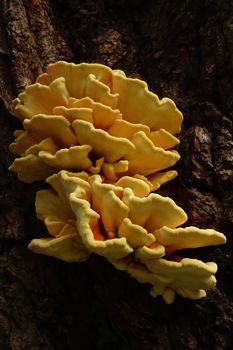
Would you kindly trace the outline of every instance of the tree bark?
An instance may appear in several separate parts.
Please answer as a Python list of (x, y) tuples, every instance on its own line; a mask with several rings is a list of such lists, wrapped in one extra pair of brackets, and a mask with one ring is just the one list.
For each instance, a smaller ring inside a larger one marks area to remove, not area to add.
[[(233, 217), (232, 203), (233, 199), (232, 82), (231, 76), (233, 67), (233, 4), (231, 0), (181, 0), (147, 0), (88, 0), (84, 2), (77, 0), (1, 0), (0, 21), (0, 139), (1, 146), (0, 205), (0, 349), (6, 350), (68, 349), (141, 349), (152, 350), (209, 349), (224, 350), (233, 348), (233, 290), (230, 284), (233, 273), (232, 235)], [(188, 213), (190, 225), (214, 228), (227, 234), (228, 242), (224, 247), (208, 248), (185, 252), (190, 257), (201, 258), (205, 261), (215, 261), (218, 265), (217, 286), (204, 300), (192, 301), (177, 297), (173, 305), (166, 305), (161, 298), (153, 299), (149, 296), (147, 285), (141, 285), (124, 273), (117, 271), (104, 259), (94, 256), (87, 263), (69, 264), (51, 258), (30, 253), (27, 249), (28, 242), (33, 238), (45, 233), (45, 229), (36, 218), (34, 207), (35, 192), (44, 184), (29, 185), (21, 183), (7, 169), (13, 159), (7, 148), (13, 138), (12, 133), (20, 124), (11, 116), (12, 99), (39, 75), (49, 63), (61, 60), (77, 62), (100, 62), (114, 68), (125, 70), (126, 74), (147, 81), (151, 90), (156, 92), (160, 98), (166, 96), (172, 98), (184, 115), (179, 151), (182, 157), (177, 166), (179, 177), (163, 187), (160, 193), (170, 196)]]

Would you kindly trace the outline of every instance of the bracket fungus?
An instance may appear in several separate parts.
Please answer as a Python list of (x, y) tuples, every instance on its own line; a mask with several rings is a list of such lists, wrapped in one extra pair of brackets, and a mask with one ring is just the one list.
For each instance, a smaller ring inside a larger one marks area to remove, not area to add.
[[(151, 296), (162, 295), (166, 303), (171, 303), (176, 293), (188, 298), (195, 299), (205, 296), (205, 290), (215, 287), (216, 281), (214, 274), (217, 270), (217, 265), (213, 263), (205, 263), (199, 260), (186, 258), (173, 261), (173, 252), (178, 250), (222, 244), (227, 240), (223, 234), (214, 230), (200, 229), (193, 227), (179, 228), (187, 219), (185, 212), (170, 198), (151, 193), (146, 180), (133, 177), (123, 177), (115, 184), (105, 183), (100, 175), (89, 175), (85, 172), (79, 173), (73, 173), (63, 170), (45, 180), (51, 185), (52, 189), (39, 191), (36, 198), (36, 209), (38, 217), (43, 220), (52, 238), (33, 239), (28, 247), (35, 252), (54, 256), (67, 261), (81, 261), (88, 257), (88, 253), (95, 253), (106, 257), (117, 269), (124, 270), (139, 281), (152, 284)], [(67, 237), (67, 244), (61, 245), (61, 237)], [(70, 248), (70, 256), (68, 250), (68, 244)]]
[(146, 83), (137, 79), (127, 78), (123, 72), (118, 70), (112, 70), (108, 67), (100, 64), (75, 64), (60, 61), (49, 65), (47, 72), (39, 76), (36, 83), (29, 86), (14, 101), (14, 115), (22, 121), (24, 130), (16, 130), (15, 135), (16, 139), (10, 146), (10, 151), (21, 157), (15, 159), (9, 169), (17, 173), (20, 180), (29, 183), (44, 179), (61, 169), (81, 171), (85, 170), (92, 174), (101, 173), (110, 181), (117, 181), (120, 177), (128, 175), (132, 176), (136, 174), (152, 177), (153, 190), (157, 189), (162, 183), (169, 181), (177, 175), (176, 171), (159, 172), (174, 165), (180, 158), (178, 152), (172, 149), (180, 141), (173, 135), (180, 131), (182, 115), (172, 100), (165, 98), (159, 100), (158, 96), (149, 91)]
[[(169, 198), (165, 198), (159, 195), (151, 193), (147, 197), (143, 196), (146, 184), (144, 180), (128, 177), (125, 182), (123, 177), (121, 180), (121, 186), (107, 183), (103, 183), (102, 178), (98, 175), (89, 176), (84, 173), (72, 173), (62, 170), (58, 174), (54, 174), (46, 180), (53, 188), (50, 190), (45, 190), (37, 192), (36, 203), (36, 209), (38, 217), (44, 221), (49, 233), (56, 237), (49, 242), (54, 245), (54, 240), (72, 231), (71, 224), (76, 221), (77, 235), (81, 238), (84, 245), (88, 250), (104, 256), (110, 259), (120, 259), (133, 253), (135, 247), (150, 245), (156, 240), (153, 232), (166, 224), (170, 227), (175, 227), (181, 225), (186, 221), (187, 217), (184, 211), (179, 207)], [(39, 242), (39, 240), (33, 240), (29, 246), (33, 251)]]
[(51, 189), (38, 191), (36, 197), (36, 207), (37, 217), (44, 222), (50, 237), (33, 239), (28, 248), (37, 253), (52, 256), (68, 262), (86, 261), (92, 252), (103, 256), (118, 269), (126, 272), (140, 282), (152, 284), (150, 294), (154, 297), (161, 295), (167, 304), (172, 303), (176, 294), (192, 299), (204, 298), (207, 290), (215, 287), (217, 266), (214, 262), (203, 262), (197, 259), (179, 257), (177, 252), (182, 250), (224, 244), (227, 238), (221, 233), (211, 229), (201, 229), (194, 227), (179, 227), (187, 221), (187, 215), (172, 199), (153, 193), (163, 184), (173, 179), (177, 174), (175, 170), (164, 170), (176, 164), (180, 157), (177, 151), (173, 149), (180, 141), (174, 136), (180, 131), (183, 116), (172, 100), (165, 98), (161, 100), (153, 93), (149, 91), (146, 83), (137, 79), (127, 78), (123, 71), (115, 70), (100, 64), (75, 64), (60, 61), (49, 65), (47, 72), (39, 76), (35, 84), (30, 85), (14, 101), (14, 115), (22, 121), (24, 129), (15, 131), (15, 140), (10, 146), (10, 150), (18, 156), (9, 169), (17, 173), (20, 180), (29, 183), (45, 179)]

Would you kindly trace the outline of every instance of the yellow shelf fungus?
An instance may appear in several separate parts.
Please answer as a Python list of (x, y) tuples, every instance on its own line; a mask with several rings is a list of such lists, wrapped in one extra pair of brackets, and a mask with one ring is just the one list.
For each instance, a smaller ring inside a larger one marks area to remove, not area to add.
[(17, 173), (20, 180), (28, 183), (46, 179), (51, 189), (39, 191), (36, 196), (36, 208), (37, 216), (47, 227), (50, 237), (33, 239), (28, 248), (37, 253), (52, 256), (68, 262), (86, 261), (92, 252), (103, 256), (119, 270), (126, 271), (140, 282), (152, 284), (150, 294), (154, 297), (161, 295), (167, 304), (172, 303), (176, 294), (192, 299), (198, 299), (205, 296), (207, 290), (215, 287), (217, 266), (213, 261), (206, 263), (196, 259), (181, 258), (173, 253), (185, 249), (190, 249), (226, 243), (224, 234), (211, 229), (201, 229), (194, 227), (179, 227), (187, 221), (187, 215), (172, 199), (151, 193), (178, 175), (175, 170), (164, 170), (174, 165), (181, 158), (174, 148), (180, 142), (174, 135), (181, 131), (182, 115), (173, 101), (167, 98), (159, 99), (157, 95), (149, 91), (146, 83), (140, 80), (127, 78), (123, 71), (115, 70), (100, 64), (75, 64), (61, 61), (48, 66), (47, 72), (39, 76), (36, 83), (29, 86), (14, 101), (14, 115), (22, 121), (24, 129), (14, 132), (15, 140), (10, 146), (11, 152), (19, 156), (8, 169)]
[[(144, 180), (130, 177), (120, 179), (122, 187), (113, 184), (103, 183), (102, 178), (98, 175), (87, 176), (82, 173), (74, 174), (63, 170), (48, 178), (47, 182), (52, 186), (53, 190), (38, 191), (36, 201), (36, 209), (38, 217), (44, 221), (50, 234), (60, 236), (61, 229), (63, 235), (70, 231), (69, 225), (64, 228), (68, 221), (73, 223), (76, 219), (77, 234), (82, 238), (83, 243), (88, 250), (104, 256), (108, 258), (119, 259), (133, 253), (133, 248), (143, 245), (150, 245), (156, 240), (154, 236), (153, 231), (163, 226), (165, 222), (170, 227), (175, 227), (185, 222), (187, 217), (183, 210), (179, 207), (169, 198), (165, 198), (156, 194), (151, 194), (143, 198), (141, 189), (148, 185)], [(54, 232), (54, 227), (60, 229)], [(35, 247), (35, 243), (29, 247)]]
[[(20, 130), (15, 133), (16, 140), (10, 145), (10, 151), (21, 157), (15, 159), (9, 169), (17, 173), (21, 181), (28, 182), (42, 180), (51, 174), (56, 173), (61, 169), (84, 170), (93, 174), (99, 173), (104, 175), (108, 181), (115, 181), (123, 176), (143, 175), (147, 177), (156, 175), (157, 180), (151, 188), (155, 190), (178, 174), (174, 171), (158, 172), (174, 165), (180, 158), (179, 154), (171, 149), (180, 142), (174, 135), (180, 131), (182, 115), (173, 102), (167, 98), (160, 100), (157, 95), (149, 91), (146, 83), (140, 80), (127, 78), (123, 72), (118, 70), (113, 70), (101, 64), (74, 64), (61, 61), (48, 66), (47, 72), (38, 77), (37, 82), (29, 86), (14, 101), (14, 114), (23, 122), (24, 130)], [(36, 168), (42, 171), (30, 173), (32, 158)]]
[[(33, 239), (29, 246), (32, 251), (43, 254), (52, 255), (66, 261), (81, 261), (88, 258), (89, 254), (94, 252), (107, 258), (117, 269), (124, 270), (139, 281), (152, 284), (151, 295), (155, 297), (161, 294), (167, 303), (171, 303), (176, 293), (194, 300), (204, 296), (206, 290), (214, 287), (216, 283), (214, 275), (217, 270), (217, 265), (213, 263), (205, 263), (196, 259), (176, 259), (171, 253), (181, 249), (202, 247), (212, 245), (223, 244), (226, 240), (223, 234), (214, 230), (200, 229), (193, 227), (179, 228), (187, 219), (185, 212), (170, 198), (151, 193), (147, 182), (144, 178), (122, 177), (116, 184), (104, 182), (102, 177), (98, 175), (89, 175), (85, 172), (79, 173), (73, 173), (63, 170), (46, 179), (53, 189), (38, 191), (36, 199), (36, 210), (39, 219), (43, 220), (52, 238), (46, 239)], [(60, 238), (64, 239), (64, 245)]]
[(174, 301), (175, 293), (179, 294), (184, 297), (192, 299), (199, 299), (206, 296), (206, 290), (214, 288), (216, 284), (216, 279), (214, 275), (217, 271), (217, 266), (214, 262), (208, 263), (203, 263), (202, 261), (195, 259), (190, 259), (186, 258), (182, 259), (178, 262), (174, 261), (169, 261), (165, 259), (158, 258), (156, 259), (151, 259), (146, 261), (144, 265), (136, 263), (131, 263), (127, 268), (128, 273), (142, 283), (150, 283), (152, 286), (150, 293), (154, 298), (161, 294), (166, 303), (170, 304)]

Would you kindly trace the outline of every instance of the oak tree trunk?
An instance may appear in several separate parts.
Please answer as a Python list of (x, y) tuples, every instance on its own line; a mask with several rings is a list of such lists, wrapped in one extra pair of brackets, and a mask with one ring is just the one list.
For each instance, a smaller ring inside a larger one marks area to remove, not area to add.
[[(233, 211), (232, 207), (233, 197), (232, 85), (233, 55), (233, 4), (231, 0), (117, 0), (69, 0), (0, 0), (0, 196), (0, 350), (56, 350), (131, 349), (160, 350), (201, 349), (224, 350), (233, 348), (233, 290), (231, 286), (233, 275)], [(211, 291), (205, 299), (192, 301), (177, 297), (173, 305), (167, 306), (161, 298), (153, 299), (149, 296), (149, 286), (140, 284), (124, 273), (117, 271), (102, 258), (94, 256), (86, 263), (68, 264), (52, 258), (28, 252), (27, 245), (32, 238), (45, 234), (45, 228), (36, 218), (34, 207), (35, 192), (44, 184), (31, 185), (20, 183), (14, 174), (9, 173), (7, 169), (13, 159), (7, 148), (13, 139), (12, 132), (21, 125), (11, 116), (12, 100), (28, 84), (33, 83), (38, 75), (45, 70), (48, 64), (59, 60), (64, 60), (76, 62), (100, 62), (111, 67), (125, 70), (126, 74), (147, 81), (151, 90), (156, 92), (160, 98), (165, 96), (173, 98), (184, 115), (179, 151), (182, 157), (176, 167), (180, 177), (163, 187), (160, 193), (171, 196), (189, 215), (189, 224), (204, 228), (208, 227), (218, 229), (226, 234), (229, 243), (222, 247), (199, 249), (185, 253), (189, 256), (217, 262), (219, 269), (217, 275), (217, 288)]]

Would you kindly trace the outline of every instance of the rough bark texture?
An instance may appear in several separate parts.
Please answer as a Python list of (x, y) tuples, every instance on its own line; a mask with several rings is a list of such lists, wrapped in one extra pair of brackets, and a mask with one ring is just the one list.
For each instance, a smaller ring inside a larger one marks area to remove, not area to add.
[[(232, 205), (233, 197), (232, 86), (233, 41), (232, 0), (181, 0), (150, 0), (90, 0), (86, 1), (74, 0), (0, 0), (0, 142), (1, 146), (0, 183), (0, 349), (56, 350), (103, 349), (143, 349), (147, 350), (190, 349), (233, 349), (233, 291), (231, 284), (233, 273), (232, 235), (233, 213)], [(125, 70), (128, 75), (146, 80), (151, 90), (155, 91), (160, 97), (167, 96), (175, 100), (184, 115), (184, 120), (179, 151), (183, 157), (177, 166), (180, 177), (162, 189), (161, 193), (168, 194), (188, 212), (190, 224), (218, 229), (227, 235), (228, 243), (223, 247), (203, 249), (184, 253), (190, 256), (201, 257), (206, 261), (213, 260), (219, 264), (217, 288), (209, 293), (207, 298), (199, 301), (190, 301), (177, 297), (173, 305), (167, 306), (161, 298), (153, 299), (148, 294), (148, 286), (139, 284), (124, 273), (117, 271), (103, 259), (93, 256), (88, 263), (76, 264), (67, 264), (54, 259), (33, 254), (27, 250), (27, 244), (32, 237), (38, 236), (46, 230), (36, 218), (34, 210), (35, 191), (43, 185), (24, 185), (6, 170), (13, 158), (7, 150), (18, 123), (10, 114), (13, 99), (27, 84), (32, 83), (48, 64), (59, 59), (77, 62), (101, 62), (111, 67)]]

